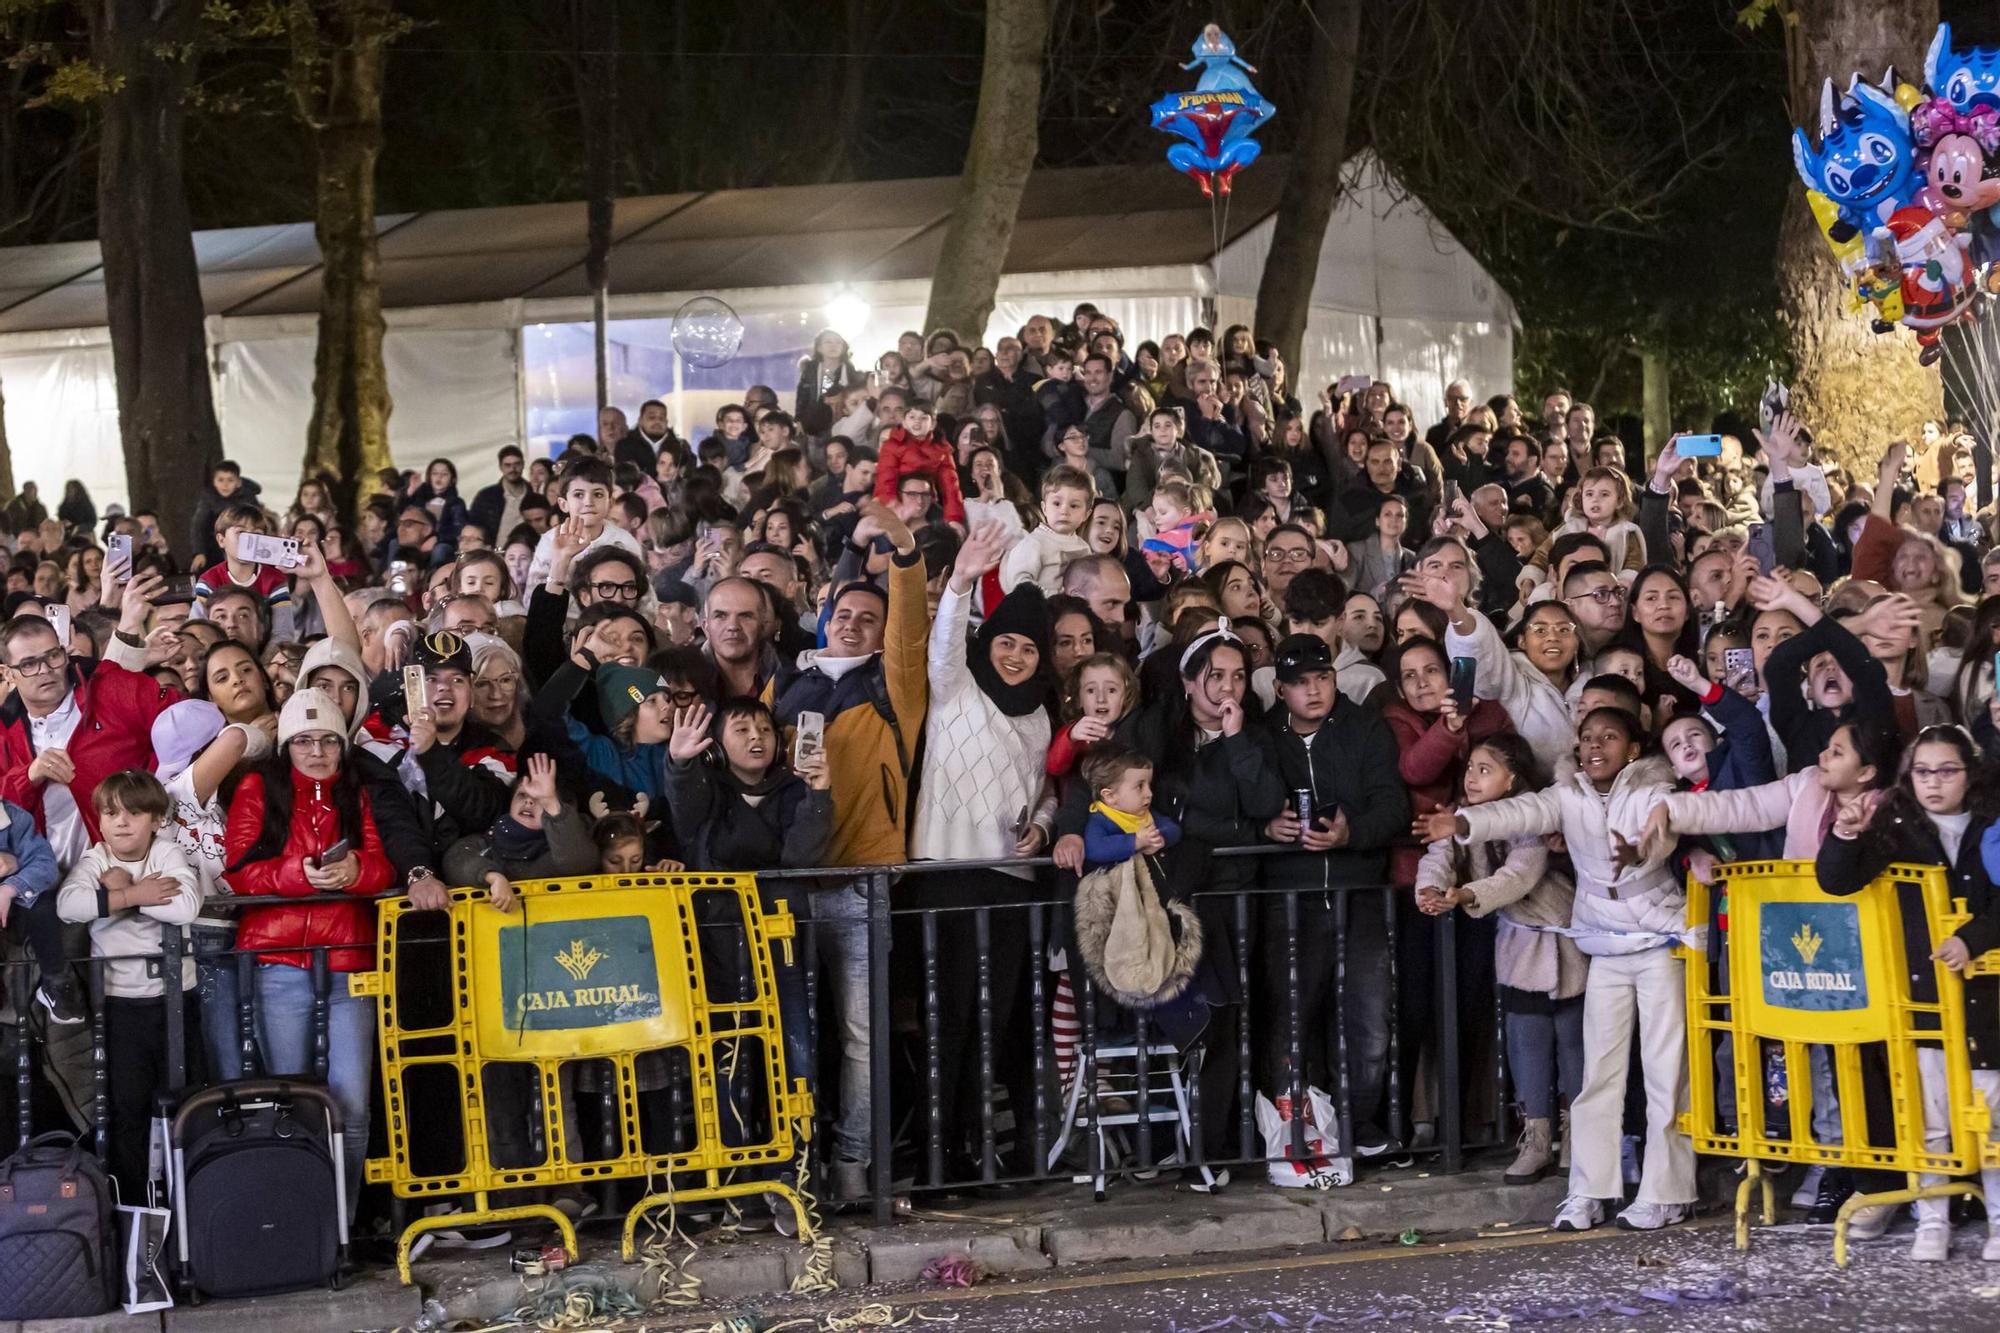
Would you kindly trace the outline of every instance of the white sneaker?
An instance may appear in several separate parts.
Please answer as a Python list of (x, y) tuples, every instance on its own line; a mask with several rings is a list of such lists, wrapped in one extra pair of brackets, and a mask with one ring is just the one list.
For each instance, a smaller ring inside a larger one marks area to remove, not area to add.
[(1857, 1209), (1849, 1219), (1847, 1234), (1849, 1240), (1870, 1240), (1878, 1238), (1887, 1232), (1894, 1218), (1896, 1205), (1874, 1205)]
[(1652, 1231), (1687, 1221), (1689, 1209), (1686, 1205), (1634, 1202), (1617, 1215), (1616, 1224), (1620, 1229), (1636, 1231)]
[(1565, 1201), (1552, 1223), (1552, 1229), (1556, 1231), (1578, 1232), (1588, 1230), (1602, 1224), (1604, 1219), (1603, 1204), (1598, 1200), (1577, 1195), (1570, 1195)]
[(1794, 1208), (1809, 1209), (1817, 1202), (1819, 1188), (1825, 1173), (1825, 1167), (1821, 1165), (1812, 1165), (1806, 1171), (1791, 1197), (1790, 1202)]
[(2000, 1262), (2000, 1230), (1990, 1233), (1982, 1248), (1981, 1259), (1988, 1263)]
[(1925, 1220), (1918, 1223), (1910, 1253), (1911, 1261), (1925, 1263), (1942, 1263), (1948, 1261), (1951, 1238), (1951, 1229), (1948, 1220)]

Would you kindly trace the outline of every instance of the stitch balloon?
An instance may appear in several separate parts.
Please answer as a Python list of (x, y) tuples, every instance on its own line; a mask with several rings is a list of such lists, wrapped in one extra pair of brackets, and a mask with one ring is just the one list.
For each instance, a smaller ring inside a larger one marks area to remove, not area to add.
[(1275, 114), (1275, 107), (1256, 90), (1247, 77), (1256, 71), (1237, 56), (1233, 43), (1216, 24), (1209, 23), (1192, 46), (1193, 59), (1181, 68), (1203, 70), (1193, 91), (1168, 94), (1151, 106), (1153, 128), (1182, 138), (1167, 150), (1168, 163), (1193, 178), (1208, 197), (1229, 195), (1234, 174), (1257, 160), (1262, 148), (1251, 136)]
[(1910, 117), (1893, 94), (1856, 78), (1837, 100), (1830, 78), (1823, 86), (1820, 113), (1821, 146), (1815, 151), (1803, 129), (1793, 130), (1794, 166), (1807, 187), (1829, 198), (1848, 227), (1864, 234), (1883, 222), (1913, 196), (1919, 183), (1915, 148), (1911, 140)]

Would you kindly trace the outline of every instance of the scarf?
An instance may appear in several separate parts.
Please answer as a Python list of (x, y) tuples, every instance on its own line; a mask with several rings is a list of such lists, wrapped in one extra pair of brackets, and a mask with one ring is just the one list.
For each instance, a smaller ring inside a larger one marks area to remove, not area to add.
[(1136, 834), (1141, 828), (1149, 826), (1154, 822), (1149, 811), (1133, 814), (1108, 805), (1100, 801), (1093, 801), (1089, 808), (1089, 813), (1101, 815), (1114, 825), (1121, 833)]
[(545, 830), (538, 828), (531, 829), (519, 822), (509, 813), (499, 817), (490, 830), (493, 854), (500, 861), (517, 862), (529, 860), (544, 854), (548, 846)]
[[(1045, 595), (1037, 585), (1028, 581), (1017, 586), (990, 611), (968, 648), (968, 664), (979, 688), (1008, 717), (1023, 717), (1047, 706), (1053, 690), (1052, 645), (1053, 622)], [(1002, 634), (1020, 635), (1032, 639), (1040, 653), (1036, 671), (1017, 684), (1007, 684), (992, 663), (992, 644)]]

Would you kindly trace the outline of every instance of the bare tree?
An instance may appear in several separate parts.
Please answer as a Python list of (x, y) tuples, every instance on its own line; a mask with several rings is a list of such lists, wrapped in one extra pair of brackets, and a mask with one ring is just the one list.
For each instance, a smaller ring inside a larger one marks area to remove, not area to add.
[[(1912, 336), (1902, 331), (1887, 336), (1871, 333), (1868, 317), (1846, 310), (1842, 279), (1805, 201), (1803, 183), (1793, 181), (1781, 223), (1778, 259), (1779, 314), (1789, 336), (1795, 364), (1794, 406), (1811, 425), (1820, 446), (1841, 457), (1855, 476), (1871, 476), (1886, 440), (1915, 437), (1922, 420), (1943, 415), (1942, 383), (1938, 371), (1919, 365)], [(1912, 0), (1888, 6), (1864, 0), (1787, 0), (1783, 8), (1792, 123), (1813, 126), (1823, 82), (1830, 77), (1840, 89), (1856, 69), (1871, 78), (1890, 62), (1908, 74), (1917, 71), (1939, 18), (1936, 0)]]
[(586, 158), (587, 238), (585, 264), (587, 281), (593, 294), (596, 406), (601, 409), (609, 403), (609, 368), (608, 311), (613, 220), (617, 190), (617, 122), (618, 118), (617, 69), (618, 22), (616, 0), (572, 0), (572, 32), (578, 55), (574, 65)]
[(1258, 288), (1255, 323), (1258, 334), (1275, 342), (1286, 366), (1298, 366), (1322, 244), (1337, 200), (1348, 147), (1348, 127), (1357, 62), (1362, 0), (1315, 0), (1308, 10), (1314, 28), (1309, 63), (1315, 73), (1280, 197), (1270, 246)]
[(1038, 147), (1042, 64), (1049, 28), (1049, 0), (989, 0), (986, 11), (985, 53), (975, 121), (960, 181), (958, 196), (933, 279), (924, 328), (952, 328), (968, 338), (980, 338), (991, 313), (1022, 196)]
[(297, 114), (313, 131), (316, 149), (315, 235), (321, 254), (321, 293), (312, 414), (308, 427), (303, 471), (331, 478), (344, 509), (351, 509), (373, 489), (373, 474), (392, 463), (387, 424), (393, 407), (381, 348), (386, 324), (382, 315), (376, 218), (376, 170), (382, 147), (382, 91), (387, 46), (406, 29), (391, 0), (288, 0), (283, 13), (291, 51), (288, 80)]
[(188, 540), (199, 490), (222, 450), (210, 389), (202, 301), (182, 170), (185, 99), (194, 75), (193, 49), (203, 9), (202, 0), (92, 0), (84, 5), (94, 62), (101, 75), (101, 139), (98, 156), (98, 228), (128, 486), (133, 506), (158, 510), (165, 533)]

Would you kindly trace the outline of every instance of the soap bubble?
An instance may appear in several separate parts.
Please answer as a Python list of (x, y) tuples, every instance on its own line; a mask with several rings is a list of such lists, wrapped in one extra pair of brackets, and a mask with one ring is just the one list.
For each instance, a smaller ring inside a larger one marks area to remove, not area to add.
[(689, 364), (705, 368), (721, 367), (732, 359), (740, 347), (744, 331), (740, 317), (727, 303), (710, 296), (698, 296), (688, 300), (674, 313), (671, 337), (673, 348)]

